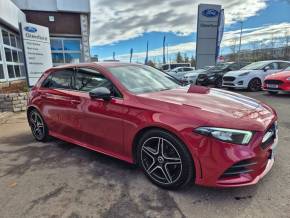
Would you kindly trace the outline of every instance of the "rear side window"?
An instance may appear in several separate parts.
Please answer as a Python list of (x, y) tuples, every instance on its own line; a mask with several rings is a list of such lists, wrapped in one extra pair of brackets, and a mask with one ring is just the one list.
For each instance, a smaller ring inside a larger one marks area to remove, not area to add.
[(72, 81), (74, 70), (72, 69), (64, 69), (66, 70), (62, 70), (54, 72), (45, 80), (42, 86), (46, 88), (65, 89), (72, 89)]

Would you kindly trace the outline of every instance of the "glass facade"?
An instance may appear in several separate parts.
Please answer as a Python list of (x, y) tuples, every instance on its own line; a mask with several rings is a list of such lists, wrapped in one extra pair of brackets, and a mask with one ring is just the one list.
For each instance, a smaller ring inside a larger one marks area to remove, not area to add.
[(26, 74), (24, 64), (24, 60), (21, 41), (19, 35), (12, 32), (1, 26), (0, 27), (0, 81), (7, 81), (19, 79), (24, 79)]
[(51, 37), (51, 41), (52, 61), (54, 66), (60, 65), (66, 63), (79, 63), (82, 61), (81, 44), (81, 39), (77, 38), (65, 38)]

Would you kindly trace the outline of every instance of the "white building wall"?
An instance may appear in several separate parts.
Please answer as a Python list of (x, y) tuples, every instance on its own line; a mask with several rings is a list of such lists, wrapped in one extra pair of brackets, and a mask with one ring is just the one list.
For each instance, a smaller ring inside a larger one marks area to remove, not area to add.
[(20, 9), (25, 10), (46, 11), (62, 11), (66, 12), (85, 13), (90, 13), (90, 0), (37, 0), (39, 1), (33, 0), (12, 0)]
[(8, 0), (0, 0), (0, 23), (3, 23), (12, 29), (17, 30), (19, 29), (19, 22), (25, 22), (26, 20), (25, 14), (12, 2)]

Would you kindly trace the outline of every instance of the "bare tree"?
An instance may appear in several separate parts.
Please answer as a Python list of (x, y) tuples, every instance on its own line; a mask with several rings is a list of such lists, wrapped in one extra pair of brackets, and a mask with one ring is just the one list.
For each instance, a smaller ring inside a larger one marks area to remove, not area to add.
[(232, 38), (230, 41), (231, 46), (230, 44), (229, 48), (231, 51), (232, 57), (230, 57), (231, 61), (236, 61), (236, 57), (237, 43), (238, 39), (236, 38)]

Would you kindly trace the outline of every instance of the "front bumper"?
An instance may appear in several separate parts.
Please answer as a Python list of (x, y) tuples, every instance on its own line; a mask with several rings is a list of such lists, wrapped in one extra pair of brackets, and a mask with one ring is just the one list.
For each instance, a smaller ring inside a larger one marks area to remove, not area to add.
[(240, 89), (246, 89), (248, 86), (247, 81), (245, 79), (237, 77), (235, 77), (234, 80), (230, 81), (227, 81), (223, 80), (223, 82), (222, 86), (225, 87)]
[(269, 86), (265, 83), (263, 87), (264, 90), (267, 91), (284, 91), (286, 92), (290, 91), (290, 80), (289, 82), (285, 82), (280, 84), (277, 84), (277, 87), (273, 86)]
[[(196, 176), (196, 184), (204, 186), (215, 187), (236, 187), (252, 185), (258, 183), (271, 169), (274, 163), (274, 150), (278, 143), (278, 136), (276, 131), (276, 138), (264, 147), (262, 145), (262, 140), (266, 132), (256, 132), (250, 144), (246, 146), (244, 145), (235, 145), (219, 141), (209, 137), (200, 138), (200, 146), (195, 157), (198, 159), (195, 163), (198, 172)], [(246, 167), (241, 167), (242, 165)]]

